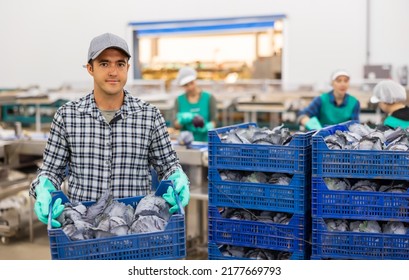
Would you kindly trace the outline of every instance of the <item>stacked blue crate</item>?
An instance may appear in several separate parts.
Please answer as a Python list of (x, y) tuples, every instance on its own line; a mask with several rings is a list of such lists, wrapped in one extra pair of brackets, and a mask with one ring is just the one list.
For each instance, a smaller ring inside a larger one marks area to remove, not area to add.
[[(209, 131), (209, 253), (209, 259), (219, 259), (224, 258), (218, 249), (219, 246), (228, 245), (279, 251), (291, 252), (291, 259), (309, 259), (308, 244), (311, 223), (310, 214), (311, 145), (312, 132), (304, 133), (294, 133), (290, 145), (231, 144), (222, 142), (219, 136), (233, 129), (257, 127), (256, 123), (246, 123), (225, 127)], [(263, 172), (270, 173), (284, 173), (292, 175), (290, 184), (286, 185), (240, 182), (221, 180), (220, 170)], [(288, 224), (247, 220), (235, 220), (222, 217), (219, 210), (223, 208), (241, 208), (249, 210), (257, 210), (277, 212), (285, 212), (291, 214), (291, 218)]]
[[(226, 245), (221, 245), (217, 246), (217, 245), (213, 243), (209, 243), (208, 250), (210, 258), (210, 259), (215, 260), (248, 260), (248, 258), (242, 257), (233, 256), (229, 256), (225, 254), (224, 253)], [(306, 257), (305, 256), (304, 252), (292, 252), (288, 259), (289, 260), (302, 260)], [(286, 252), (281, 251), (280, 253), (284, 256)], [(278, 259), (282, 259), (279, 256)]]
[(328, 136), (334, 134), (337, 130), (346, 131), (350, 125), (357, 122), (351, 121), (344, 123), (324, 128), (312, 136), (313, 145), (312, 160), (312, 236), (312, 259), (409, 259), (409, 234), (399, 235), (395, 234), (356, 232), (346, 231), (347, 232), (329, 231), (326, 226), (325, 219), (335, 219), (379, 221), (394, 221), (409, 222), (409, 192), (401, 193), (368, 192), (341, 190), (329, 190), (325, 183), (324, 178), (333, 178), (362, 179), (409, 180), (409, 152), (376, 150), (330, 150), (323, 139)]

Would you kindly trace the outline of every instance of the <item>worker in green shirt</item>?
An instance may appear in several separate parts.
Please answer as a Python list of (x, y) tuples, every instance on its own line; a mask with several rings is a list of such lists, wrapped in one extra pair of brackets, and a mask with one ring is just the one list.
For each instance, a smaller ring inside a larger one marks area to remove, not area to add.
[(334, 89), (330, 91), (314, 98), (308, 107), (299, 112), (298, 117), (298, 122), (308, 130), (320, 129), (324, 126), (337, 124), (351, 120), (355, 120), (359, 121), (360, 105), (359, 101), (354, 97), (347, 93), (350, 83), (350, 76), (347, 71), (340, 69), (342, 70), (336, 70), (331, 76), (331, 84)]
[(200, 89), (196, 84), (197, 74), (196, 70), (190, 67), (184, 67), (179, 70), (176, 81), (178, 85), (184, 88), (184, 93), (177, 97), (175, 103), (174, 107), (176, 118), (174, 122), (174, 127), (183, 131), (188, 131), (192, 132), (195, 141), (208, 142), (208, 131), (216, 126), (217, 120), (217, 106), (215, 97), (211, 94)]
[(370, 100), (373, 103), (378, 103), (379, 108), (385, 113), (388, 114), (384, 120), (383, 125), (393, 128), (402, 127), (400, 128), (405, 129), (409, 127), (409, 108), (406, 104), (407, 95), (404, 87), (398, 83), (392, 80), (385, 80), (380, 82), (374, 87), (373, 91), (373, 95)]

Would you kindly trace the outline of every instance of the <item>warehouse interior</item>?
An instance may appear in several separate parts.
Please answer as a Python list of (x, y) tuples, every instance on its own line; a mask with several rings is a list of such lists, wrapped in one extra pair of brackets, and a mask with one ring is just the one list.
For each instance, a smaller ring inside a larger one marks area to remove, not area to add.
[[(361, 180), (383, 180), (382, 185), (397, 181), (403, 185), (409, 184), (409, 151), (379, 151), (354, 154), (325, 153), (320, 139), (336, 132), (331, 129), (311, 132), (299, 123), (298, 115), (316, 97), (331, 90), (331, 73), (337, 69), (347, 69), (350, 80), (349, 93), (360, 102), (359, 123), (373, 128), (384, 121), (386, 114), (370, 100), (375, 86), (383, 80), (393, 80), (400, 84), (409, 96), (409, 27), (409, 2), (405, 0), (286, 1), (264, 0), (250, 2), (244, 0), (210, 1), (156, 0), (142, 2), (127, 0), (118, 0), (112, 8), (107, 1), (31, 1), (17, 0), (2, 6), (0, 31), (3, 36), (0, 52), (4, 67), (0, 71), (0, 260), (48, 260), (60, 258), (55, 251), (55, 229), (50, 229), (38, 220), (33, 210), (35, 201), (28, 191), (40, 167), (55, 112), (65, 103), (77, 100), (93, 90), (93, 81), (84, 68), (90, 39), (108, 31), (124, 38), (132, 55), (125, 90), (159, 109), (166, 123), (173, 147), (190, 182), (190, 200), (182, 214), (184, 224), (182, 252), (175, 253), (177, 259), (199, 260), (252, 258), (250, 253), (257, 249), (270, 250), (257, 259), (409, 259), (409, 230), (400, 238), (378, 232), (361, 231), (334, 237), (327, 230), (329, 220), (335, 224), (341, 220), (356, 221), (379, 221), (384, 227), (388, 221), (401, 221), (404, 228), (409, 228), (408, 189), (394, 197), (388, 193), (367, 192), (358, 198), (352, 191), (345, 191), (345, 197), (339, 198), (337, 191), (321, 190), (328, 178), (348, 178), (351, 185)], [(214, 130), (209, 131), (209, 142), (196, 141), (187, 146), (179, 141), (180, 130), (174, 127), (175, 101), (184, 90), (177, 82), (178, 71), (188, 65), (197, 71), (197, 85), (217, 99), (217, 122)], [(292, 144), (283, 148), (274, 146), (270, 149), (243, 145), (238, 156), (231, 158), (230, 147), (218, 138), (233, 128), (247, 128), (254, 125), (271, 129), (283, 126), (292, 134)], [(227, 169), (234, 171), (290, 174), (291, 180), (288, 187), (238, 182), (234, 184), (224, 181), (222, 174)], [(259, 220), (242, 222), (225, 218), (230, 208), (258, 210), (251, 215)], [(275, 226), (269, 221), (259, 223), (261, 211), (291, 213), (291, 218)], [(359, 240), (343, 249), (325, 247), (325, 241), (336, 237), (334, 244), (353, 237)], [(337, 167), (332, 173), (320, 165), (327, 159), (337, 157)], [(68, 193), (70, 179), (66, 178), (60, 187), (63, 193)], [(370, 246), (381, 239), (390, 242), (387, 246)], [(267, 151), (270, 158), (260, 166)], [(251, 155), (241, 163), (245, 152)], [(292, 200), (285, 196), (291, 191)], [(241, 251), (238, 257), (232, 251)], [(347, 130), (342, 124), (338, 129)]]

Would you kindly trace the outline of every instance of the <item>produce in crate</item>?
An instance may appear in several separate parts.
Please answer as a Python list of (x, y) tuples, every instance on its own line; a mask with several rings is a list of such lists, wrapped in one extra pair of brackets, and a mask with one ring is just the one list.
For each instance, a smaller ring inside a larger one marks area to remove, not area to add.
[(399, 193), (406, 193), (408, 189), (408, 188), (407, 184), (402, 183), (400, 184), (395, 184), (385, 185), (381, 185), (379, 189), (380, 192)]
[(349, 227), (351, 232), (357, 232), (376, 233), (381, 233), (382, 231), (380, 226), (378, 222), (376, 221), (355, 221), (350, 223)]
[(91, 239), (114, 236), (120, 236), (130, 234), (152, 232), (164, 230), (170, 217), (169, 206), (161, 196), (157, 196), (150, 194), (141, 199), (134, 209), (131, 205), (127, 205), (114, 199), (108, 190), (94, 203), (87, 207), (80, 203), (66, 203), (63, 213), (59, 216), (58, 220), (62, 225), (62, 230), (73, 240), (82, 240)]
[(324, 181), (326, 185), (329, 190), (348, 190), (351, 188), (350, 183), (348, 179), (332, 178), (324, 178)]
[(381, 150), (404, 151), (409, 151), (409, 129), (404, 130), (400, 128), (383, 130), (379, 128), (371, 128), (365, 124), (354, 123), (350, 125), (346, 131), (336, 130), (334, 134), (329, 135), (323, 138), (329, 149), (354, 150)]
[(274, 260), (275, 258), (275, 257), (272, 253), (267, 250), (257, 248), (249, 251), (245, 256), (250, 259), (263, 260)]
[(407, 230), (402, 222), (396, 221), (389, 221), (385, 224), (384, 224), (382, 228), (384, 233), (389, 234), (406, 234)]
[(251, 126), (247, 128), (238, 128), (232, 129), (227, 132), (220, 137), (222, 142), (226, 143), (241, 144), (254, 144), (277, 145), (286, 145), (291, 141), (292, 137), (289, 129), (284, 127), (283, 125), (271, 129), (264, 127), (262, 128)]
[(248, 171), (225, 170), (221, 170), (220, 175), (222, 180), (231, 181), (241, 182), (258, 183), (263, 183), (263, 184), (267, 183), (272, 184), (287, 185), (291, 182), (291, 178), (288, 174), (280, 173), (254, 172)]
[(291, 214), (287, 213), (280, 212), (266, 211), (251, 210), (247, 209), (233, 208), (228, 207), (221, 209), (222, 217), (235, 220), (251, 220), (265, 222), (284, 224), (288, 224), (291, 219)]
[(221, 246), (221, 250), (223, 255), (225, 256), (240, 257), (244, 257), (245, 253), (245, 247), (230, 245), (226, 245), (228, 246)]
[(408, 181), (392, 180), (383, 180), (377, 179), (369, 180), (340, 178), (324, 178), (324, 181), (328, 189), (328, 190), (343, 191), (361, 191), (380, 192), (403, 193), (408, 191), (409, 185)]
[(218, 247), (224, 257), (229, 257), (242, 258), (262, 260), (286, 260), (290, 259), (292, 254), (291, 252), (272, 250), (257, 248), (246, 247), (229, 245), (222, 245)]
[(325, 219), (326, 229), (331, 232), (354, 232), (373, 233), (396, 234), (406, 234), (408, 229), (403, 222), (397, 221), (386, 221), (364, 220), (357, 220), (335, 219)]
[(328, 231), (341, 231), (339, 232), (349, 231), (349, 222), (343, 219), (328, 219), (326, 222), (326, 224)]
[(351, 190), (354, 191), (376, 191), (379, 189), (379, 185), (375, 182), (367, 180), (360, 180), (351, 187)]

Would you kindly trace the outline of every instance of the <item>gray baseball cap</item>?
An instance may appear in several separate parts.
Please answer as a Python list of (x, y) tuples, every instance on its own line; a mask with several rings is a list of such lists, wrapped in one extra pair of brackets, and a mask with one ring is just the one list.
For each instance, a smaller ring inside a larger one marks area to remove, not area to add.
[(373, 95), (370, 100), (371, 103), (375, 103), (382, 102), (389, 104), (391, 104), (399, 102), (405, 102), (406, 100), (406, 91), (404, 87), (398, 83), (392, 80), (383, 80), (385, 81), (381, 81), (374, 87), (373, 91)]
[(128, 49), (128, 46), (125, 40), (113, 34), (109, 33), (105, 33), (96, 37), (91, 41), (88, 52), (88, 62), (95, 59), (106, 49), (111, 48), (115, 48), (123, 51), (128, 57), (129, 58), (131, 57), (130, 53)]

